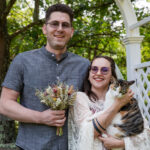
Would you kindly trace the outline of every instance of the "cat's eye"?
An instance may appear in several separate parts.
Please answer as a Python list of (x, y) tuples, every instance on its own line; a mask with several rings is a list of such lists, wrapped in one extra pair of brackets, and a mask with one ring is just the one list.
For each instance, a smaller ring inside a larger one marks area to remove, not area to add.
[(117, 81), (114, 86), (116, 88), (120, 86), (120, 85)]

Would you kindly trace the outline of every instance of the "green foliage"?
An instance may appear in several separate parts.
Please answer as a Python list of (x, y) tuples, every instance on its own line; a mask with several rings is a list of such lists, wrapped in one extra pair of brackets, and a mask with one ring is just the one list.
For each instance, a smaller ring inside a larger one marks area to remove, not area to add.
[(24, 2), (20, 1), (21, 2), (15, 3), (10, 12), (9, 16), (7, 18), (7, 23), (8, 23), (7, 25), (8, 33), (11, 34), (15, 32), (19, 29), (27, 25), (31, 22), (32, 22), (32, 20), (33, 8), (29, 7), (29, 4), (28, 4)]
[[(14, 130), (15, 126), (14, 122), (12, 120), (8, 119), (5, 119), (4, 116), (2, 121), (0, 121), (0, 143), (9, 143), (9, 141), (15, 142), (16, 135), (16, 131)], [(7, 130), (8, 129), (10, 130)]]
[[(142, 58), (142, 62), (150, 61), (150, 23), (147, 23), (147, 24), (141, 27), (140, 30), (141, 35), (145, 36), (144, 37), (143, 42), (142, 40), (141, 54)], [(143, 9), (138, 9), (138, 12), (140, 12), (138, 15), (138, 20), (142, 20), (144, 18), (149, 16), (150, 12), (150, 10), (147, 8), (141, 8)], [(148, 13), (143, 13), (145, 11)]]
[[(91, 60), (94, 56), (99, 54), (106, 55), (113, 57), (120, 69), (126, 80), (126, 54), (125, 49), (121, 41), (122, 37), (125, 35), (125, 30), (123, 22), (121, 18), (120, 12), (114, 1), (115, 0), (50, 0), (40, 0), (39, 6), (40, 14), (39, 13), (40, 19), (44, 17), (46, 9), (52, 4), (59, 3), (65, 3), (72, 7), (74, 11), (74, 21), (73, 25), (75, 30), (74, 35), (70, 42), (68, 46), (68, 50), (75, 53), (85, 57)], [(8, 35), (7, 44), (8, 49), (10, 41), (11, 43), (8, 56), (8, 60), (10, 56), (10, 61), (19, 53), (30, 50), (42, 47), (46, 43), (46, 39), (42, 32), (42, 24), (35, 24), (30, 27), (26, 27), (34, 21), (33, 17), (34, 9), (34, 0), (17, 0), (11, 9), (10, 13), (7, 17), (6, 28), (7, 26), (6, 34), (6, 38)], [(150, 22), (144, 26), (140, 27), (140, 31), (141, 35), (145, 36), (142, 45), (141, 49), (142, 57), (142, 62), (150, 61)], [(5, 143), (10, 140), (6, 138), (9, 130), (6, 130), (10, 128), (10, 136), (7, 137), (12, 137), (11, 141), (13, 141), (16, 135), (15, 131), (16, 130), (12, 131), (15, 128), (5, 121), (0, 123), (3, 125), (0, 128), (1, 135), (0, 140), (1, 142)], [(150, 12), (147, 8), (143, 8), (139, 9), (138, 8), (134, 8), (139, 21), (145, 17), (149, 16)], [(14, 35), (19, 31), (23, 30), (20, 34)], [(10, 145), (4, 145), (9, 148), (14, 146)], [(6, 1), (7, 5), (11, 1)], [(2, 149), (3, 145), (0, 145), (0, 149)], [(4, 127), (6, 131), (4, 133)], [(120, 25), (117, 24), (120, 22)], [(15, 124), (18, 126), (18, 123)]]
[(42, 33), (41, 27), (39, 26), (35, 26), (29, 30), (28, 29), (25, 33), (21, 34), (14, 39), (13, 40), (11, 44), (11, 50), (10, 52), (11, 60), (19, 53), (26, 51), (28, 51), (34, 49), (39, 48), (43, 45), (45, 44), (45, 37)]
[[(111, 56), (114, 58), (125, 78), (126, 78), (126, 54), (125, 49), (121, 41), (122, 37), (125, 33), (124, 25), (118, 8), (113, 0), (73, 0), (75, 1), (69, 0), (53, 0), (51, 1), (47, 0), (43, 0), (45, 1), (40, 0), (40, 18), (44, 17), (46, 8), (53, 4), (60, 2), (64, 2), (74, 9), (74, 21), (73, 25), (75, 30), (74, 35), (70, 42), (69, 41), (68, 50), (85, 57), (91, 60), (95, 55), (101, 54)], [(18, 53), (38, 48), (45, 44), (46, 40), (43, 34), (41, 29), (42, 25), (37, 25), (30, 28), (21, 34), (20, 34), (12, 40), (10, 50), (10, 59), (12, 60)], [(23, 0), (25, 1), (18, 0), (13, 7), (10, 14), (7, 19), (8, 25), (8, 30), (9, 34), (13, 34), (13, 33), (27, 25), (33, 21), (33, 14), (34, 10), (33, 5), (34, 1), (29, 1)], [(148, 24), (140, 28), (141, 34), (145, 36), (142, 45), (142, 61), (149, 61), (150, 55), (150, 25)], [(149, 16), (149, 12), (144, 13), (143, 9), (139, 9), (135, 8), (136, 14), (138, 17), (138, 21), (145, 17)], [(120, 25), (115, 25), (119, 23), (117, 22), (121, 22)]]

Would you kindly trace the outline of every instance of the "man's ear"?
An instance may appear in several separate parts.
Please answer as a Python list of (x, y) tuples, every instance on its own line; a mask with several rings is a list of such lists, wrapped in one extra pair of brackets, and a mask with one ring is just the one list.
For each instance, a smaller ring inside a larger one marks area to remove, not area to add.
[(46, 28), (46, 24), (44, 24), (42, 28), (43, 34), (47, 35), (46, 34), (47, 32)]
[(74, 28), (72, 27), (71, 39), (73, 37), (74, 33)]

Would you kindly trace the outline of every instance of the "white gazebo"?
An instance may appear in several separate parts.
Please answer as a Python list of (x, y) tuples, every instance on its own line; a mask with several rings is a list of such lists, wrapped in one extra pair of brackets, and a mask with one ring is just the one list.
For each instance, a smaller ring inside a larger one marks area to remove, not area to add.
[(137, 98), (139, 102), (139, 105), (144, 115), (148, 120), (150, 126), (150, 60), (149, 62), (141, 63), (141, 55), (140, 46), (143, 39), (143, 35), (142, 37), (139, 32), (139, 27), (145, 24), (150, 21), (150, 17), (147, 17), (140, 21), (138, 21), (130, 0), (115, 0), (116, 3), (119, 8), (123, 18), (126, 30), (126, 36), (123, 40), (124, 45), (125, 44), (126, 49), (127, 73), (127, 79), (130, 80), (135, 80), (136, 82), (136, 84), (132, 89), (136, 95)]

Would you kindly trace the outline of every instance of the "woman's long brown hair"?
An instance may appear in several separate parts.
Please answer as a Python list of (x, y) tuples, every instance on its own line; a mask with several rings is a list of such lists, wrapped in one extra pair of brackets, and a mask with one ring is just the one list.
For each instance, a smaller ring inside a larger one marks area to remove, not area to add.
[(91, 67), (92, 64), (94, 60), (99, 58), (103, 58), (109, 61), (111, 65), (111, 71), (112, 75), (116, 80), (117, 78), (117, 77), (115, 69), (115, 63), (113, 59), (111, 58), (112, 57), (99, 55), (95, 57), (94, 58), (91, 63), (91, 65), (90, 65), (86, 76), (83, 84), (83, 90), (87, 95), (91, 101), (95, 101), (99, 99), (98, 98), (96, 94), (95, 93), (91, 91), (91, 84), (89, 80), (87, 79), (89, 79), (89, 75)]

